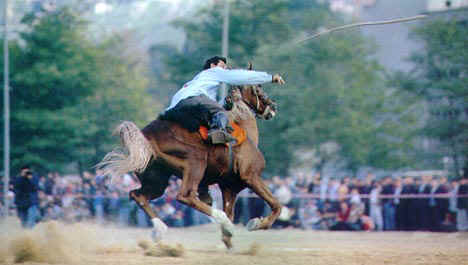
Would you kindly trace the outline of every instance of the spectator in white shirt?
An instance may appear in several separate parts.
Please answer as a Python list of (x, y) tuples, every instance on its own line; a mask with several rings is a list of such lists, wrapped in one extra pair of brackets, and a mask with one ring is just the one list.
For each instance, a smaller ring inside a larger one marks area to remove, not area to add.
[(376, 230), (381, 231), (383, 230), (383, 222), (382, 209), (381, 202), (379, 196), (382, 188), (380, 183), (376, 182), (370, 194), (370, 216), (375, 224), (376, 228)]

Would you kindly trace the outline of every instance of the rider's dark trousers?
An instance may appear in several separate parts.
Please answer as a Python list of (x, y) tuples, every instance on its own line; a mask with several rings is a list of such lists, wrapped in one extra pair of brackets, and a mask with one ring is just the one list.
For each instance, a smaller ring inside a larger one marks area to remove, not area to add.
[(192, 132), (197, 131), (200, 125), (210, 127), (210, 125), (214, 115), (221, 112), (225, 113), (224, 108), (220, 104), (215, 101), (204, 95), (200, 95), (187, 98), (182, 100), (173, 108), (167, 111), (159, 117), (162, 119), (175, 121), (179, 123), (190, 131)]

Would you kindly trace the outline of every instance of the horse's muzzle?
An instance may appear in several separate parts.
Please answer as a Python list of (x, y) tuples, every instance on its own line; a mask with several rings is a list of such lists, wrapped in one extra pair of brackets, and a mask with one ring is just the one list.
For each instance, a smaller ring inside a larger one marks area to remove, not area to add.
[(265, 115), (265, 120), (269, 120), (273, 118), (274, 117), (276, 113), (272, 110)]

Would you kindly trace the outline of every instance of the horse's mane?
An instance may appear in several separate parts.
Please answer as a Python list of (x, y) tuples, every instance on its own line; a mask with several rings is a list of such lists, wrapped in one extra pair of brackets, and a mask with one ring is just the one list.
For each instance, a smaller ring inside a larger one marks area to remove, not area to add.
[(228, 97), (232, 100), (233, 104), (232, 110), (228, 111), (228, 113), (229, 119), (238, 122), (249, 119), (253, 117), (253, 115), (252, 111), (246, 103), (242, 101), (242, 96), (239, 90), (240, 89), (231, 88), (227, 97)]

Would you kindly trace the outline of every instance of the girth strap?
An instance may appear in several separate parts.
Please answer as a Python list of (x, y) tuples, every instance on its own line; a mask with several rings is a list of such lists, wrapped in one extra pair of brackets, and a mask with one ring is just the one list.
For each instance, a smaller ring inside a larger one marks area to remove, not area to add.
[(228, 148), (228, 172), (232, 172), (233, 168), (234, 158), (232, 148), (232, 144), (230, 141), (228, 144), (227, 142)]

